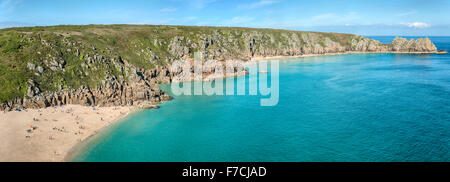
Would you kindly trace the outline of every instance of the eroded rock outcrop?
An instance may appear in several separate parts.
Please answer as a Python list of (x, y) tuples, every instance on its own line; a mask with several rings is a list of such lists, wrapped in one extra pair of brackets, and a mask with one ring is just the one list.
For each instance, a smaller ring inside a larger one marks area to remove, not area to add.
[(127, 82), (118, 80), (117, 78), (109, 76), (103, 80), (101, 86), (94, 88), (88, 88), (83, 86), (78, 89), (68, 90), (64, 90), (56, 92), (48, 92), (40, 93), (39, 89), (34, 82), (35, 81), (29, 80), (30, 84), (26, 98), (19, 98), (0, 104), (0, 110), (11, 110), (16, 108), (20, 109), (29, 108), (41, 108), (60, 105), (73, 104), (88, 106), (137, 106), (146, 108), (167, 100), (172, 98), (161, 90), (160, 90), (157, 84), (163, 82), (170, 82), (170, 76), (167, 69), (159, 68), (148, 70), (149, 71), (141, 70), (140, 71), (134, 70), (134, 75), (129, 77), (131, 79)]
[(414, 39), (408, 40), (404, 38), (397, 37), (393, 40), (392, 45), (392, 51), (409, 52), (433, 52), (437, 51), (437, 47), (433, 44), (429, 38), (422, 38), (415, 40)]
[[(383, 52), (398, 53), (438, 53), (436, 47), (428, 38), (409, 40), (397, 37), (390, 45), (358, 35), (292, 31), (259, 29), (183, 27), (171, 26), (115, 26), (114, 28), (106, 26), (98, 27), (94, 26), (91, 30), (88, 26), (84, 30), (87, 34), (82, 31), (61, 33), (62, 30), (52, 33), (55, 29), (44, 32), (13, 32), (18, 35), (13, 40), (19, 39), (17, 52), (6, 52), (0, 45), (0, 55), (9, 59), (20, 59), (25, 63), (23, 67), (26, 71), (31, 73), (25, 81), (16, 85), (18, 94), (23, 89), (23, 95), (18, 95), (0, 104), (0, 110), (10, 110), (16, 108), (37, 108), (69, 104), (77, 104), (89, 106), (118, 106), (125, 105), (146, 107), (171, 98), (158, 88), (157, 84), (177, 81), (206, 80), (224, 76), (215, 65), (221, 65), (233, 70), (236, 76), (245, 75), (246, 71), (242, 65), (226, 65), (225, 60), (250, 60), (256, 57), (287, 56), (299, 56), (309, 54), (343, 53), (358, 52), (379, 53)], [(193, 62), (195, 52), (201, 56), (201, 60), (206, 64), (204, 68), (200, 68), (207, 78), (194, 75), (189, 76), (179, 71), (172, 71), (172, 64), (178, 60)], [(35, 55), (23, 56), (26, 53)]]

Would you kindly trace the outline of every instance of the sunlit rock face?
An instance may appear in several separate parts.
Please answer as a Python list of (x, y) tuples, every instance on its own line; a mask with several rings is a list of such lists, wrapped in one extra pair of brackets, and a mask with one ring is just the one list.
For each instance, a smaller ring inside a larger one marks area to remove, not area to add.
[[(436, 46), (427, 38), (412, 40), (396, 37), (391, 44), (385, 44), (362, 36), (347, 34), (293, 31), (268, 29), (205, 27), (116, 25), (106, 26), (81, 26), (31, 27), (6, 29), (0, 30), (0, 72), (6, 74), (1, 77), (4, 84), (0, 85), (0, 110), (9, 110), (17, 108), (38, 108), (68, 104), (77, 104), (89, 106), (127, 106), (156, 104), (171, 98), (158, 88), (157, 84), (172, 82), (174, 77), (178, 75), (179, 81), (201, 80), (204, 78), (192, 78), (187, 75), (179, 77), (182, 72), (173, 72), (171, 68), (175, 61), (193, 61), (195, 52), (200, 56), (200, 60), (205, 61), (215, 60), (214, 64), (225, 64), (225, 60), (241, 60), (246, 61), (256, 57), (285, 56), (298, 56), (310, 54), (342, 53), (353, 52), (380, 52), (433, 53), (437, 52)], [(246, 75), (246, 70), (240, 65), (232, 65), (237, 75)], [(216, 69), (203, 71), (213, 76)]]

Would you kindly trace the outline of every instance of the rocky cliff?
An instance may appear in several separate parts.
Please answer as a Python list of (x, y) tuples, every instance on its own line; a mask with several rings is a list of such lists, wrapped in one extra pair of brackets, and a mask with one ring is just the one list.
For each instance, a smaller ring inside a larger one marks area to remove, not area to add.
[[(284, 30), (239, 28), (201, 27), (173, 26), (140, 26), (122, 25), (100, 26), (92, 25), (88, 26), (67, 26), (14, 28), (0, 30), (0, 81), (0, 110), (10, 110), (16, 108), (36, 108), (68, 104), (78, 104), (90, 106), (135, 105), (152, 105), (171, 98), (157, 87), (158, 83), (170, 83), (175, 74), (170, 71), (171, 63), (177, 60), (192, 60), (195, 52), (200, 52), (204, 60), (213, 60), (222, 61), (230, 59), (250, 60), (254, 57), (281, 56), (298, 56), (308, 54), (343, 53), (352, 52), (387, 52), (410, 53), (437, 53), (437, 49), (429, 39), (407, 40), (403, 38), (397, 38), (390, 44), (383, 44), (377, 41), (356, 35), (346, 34), (290, 31)], [(244, 72), (241, 67), (236, 67), (236, 71)]]

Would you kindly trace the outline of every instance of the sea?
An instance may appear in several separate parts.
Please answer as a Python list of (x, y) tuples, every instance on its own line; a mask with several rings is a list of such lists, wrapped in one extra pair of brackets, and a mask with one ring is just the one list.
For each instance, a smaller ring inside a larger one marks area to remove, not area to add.
[[(146, 110), (131, 114), (120, 122), (112, 125), (88, 140), (76, 146), (70, 160), (84, 162), (414, 162), (450, 162), (450, 54), (350, 54), (342, 55), (280, 59), (279, 70), (279, 101), (276, 106), (268, 107), (259, 106), (262, 95), (202, 96), (174, 96), (174, 100), (163, 103), (160, 109)], [(439, 49), (450, 51), (450, 37), (429, 37)], [(370, 37), (385, 43), (391, 42), (395, 37), (390, 36)], [(159, 86), (171, 94), (170, 84)]]

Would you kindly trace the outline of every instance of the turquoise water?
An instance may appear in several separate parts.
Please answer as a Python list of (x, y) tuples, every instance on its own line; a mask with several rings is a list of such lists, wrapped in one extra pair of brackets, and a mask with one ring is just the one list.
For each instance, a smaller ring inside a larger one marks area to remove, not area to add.
[[(280, 103), (274, 107), (260, 107), (260, 96), (180, 96), (161, 105), (161, 109), (144, 111), (135, 114), (124, 121), (109, 128), (80, 147), (81, 152), (76, 156), (75, 161), (209, 161), (350, 161), (450, 161), (450, 55), (415, 55), (367, 54), (359, 55), (325, 56), (283, 60), (280, 64)], [(437, 47), (449, 46), (444, 42)]]

